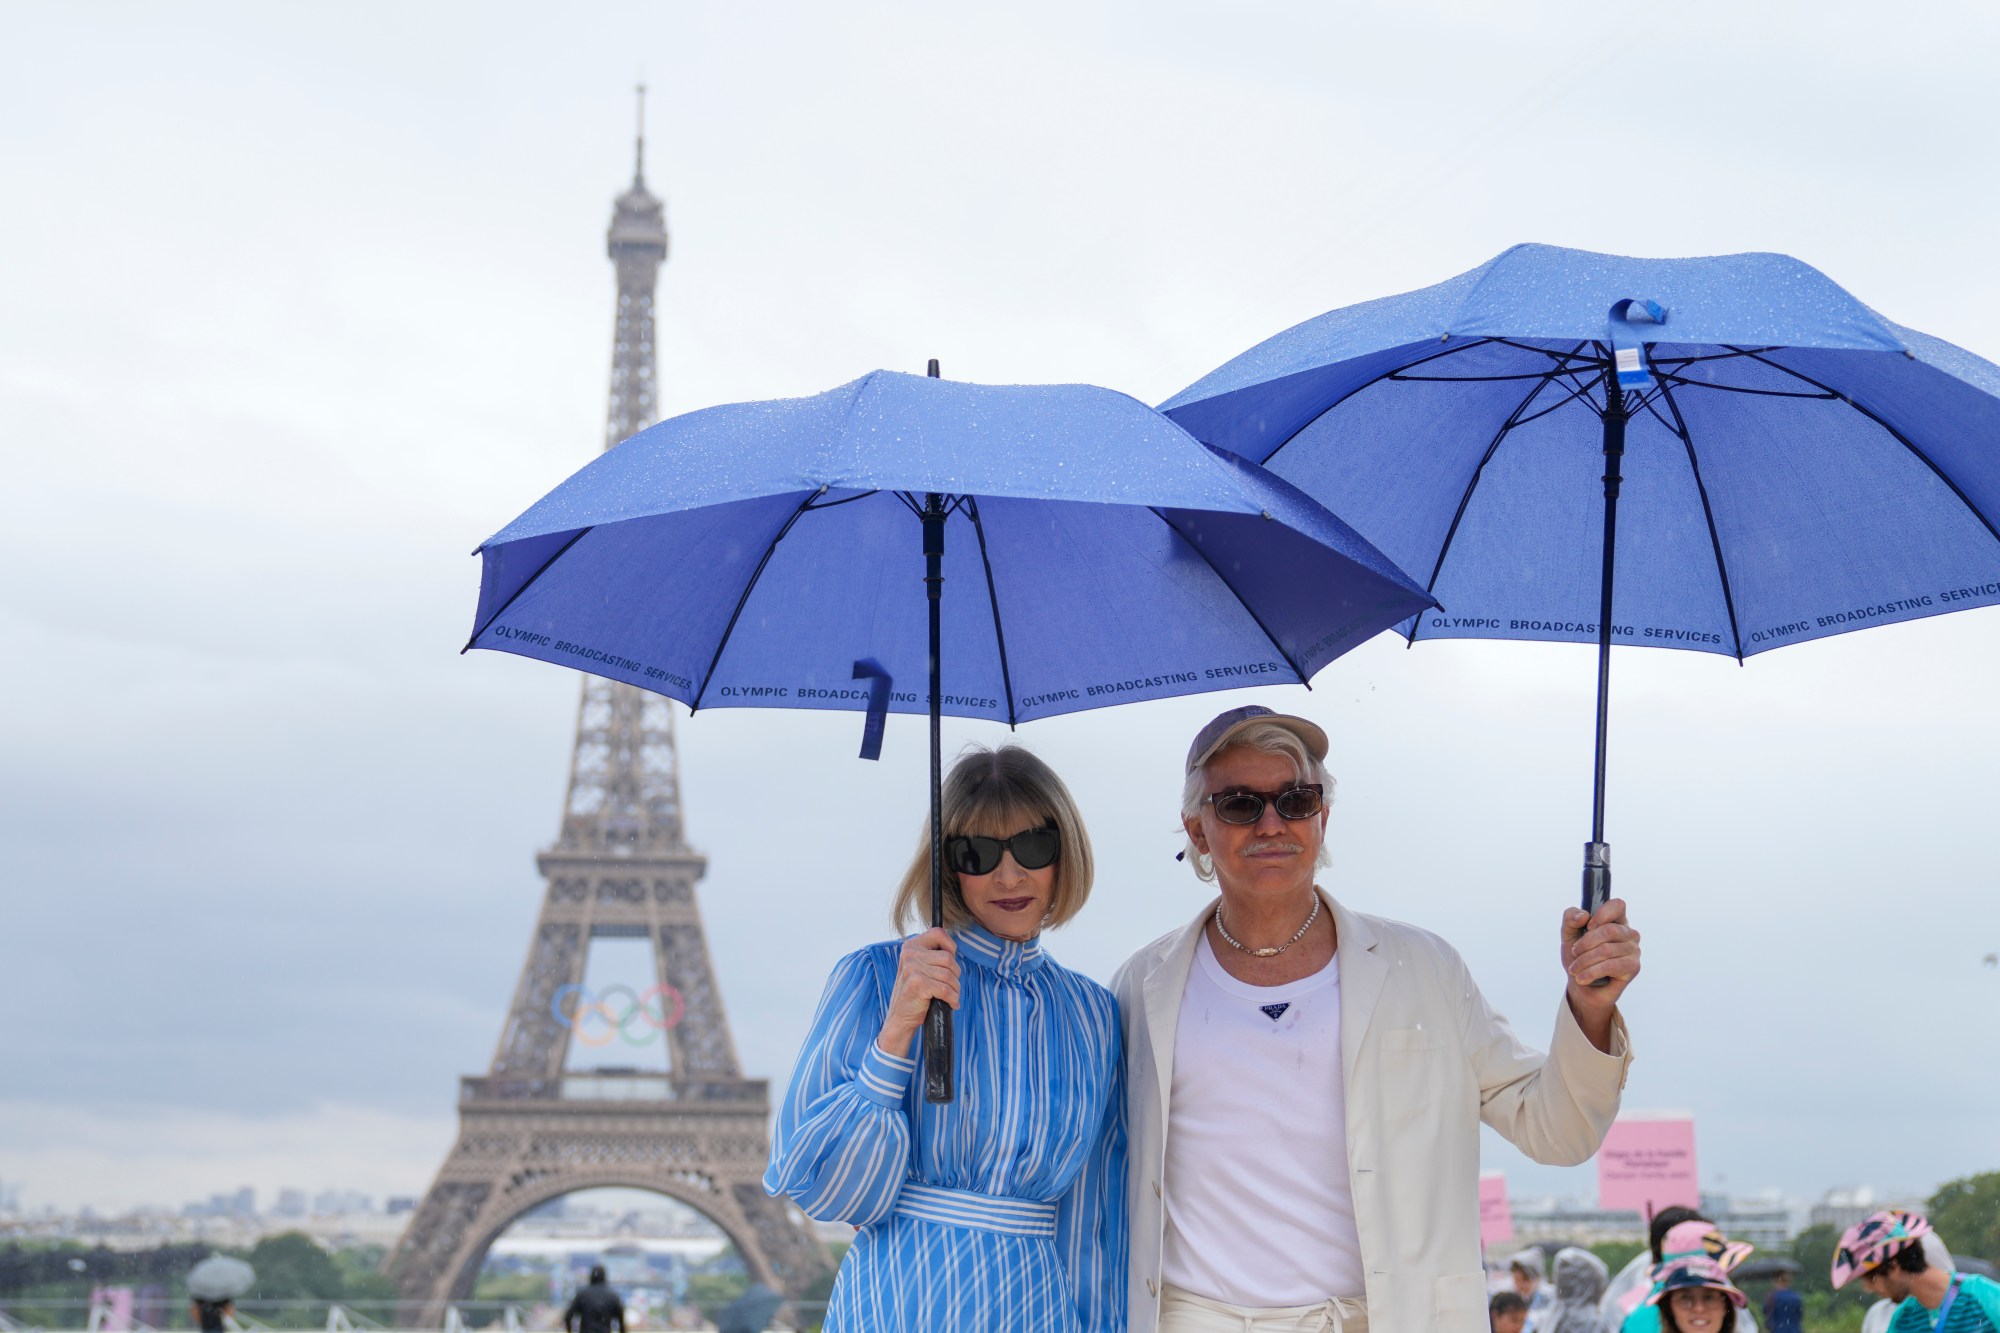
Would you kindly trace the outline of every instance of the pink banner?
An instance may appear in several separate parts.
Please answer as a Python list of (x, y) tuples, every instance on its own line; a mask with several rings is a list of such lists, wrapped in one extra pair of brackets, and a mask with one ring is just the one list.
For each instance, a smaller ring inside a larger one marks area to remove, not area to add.
[(1513, 1239), (1514, 1232), (1505, 1176), (1503, 1172), (1482, 1172), (1479, 1185), (1480, 1236), (1482, 1245), (1487, 1246)]
[(1690, 1117), (1663, 1117), (1655, 1118), (1621, 1118), (1615, 1121), (1597, 1155), (1600, 1208), (1608, 1210), (1634, 1209), (1646, 1217), (1670, 1205), (1700, 1206), (1693, 1121)]
[(89, 1326), (95, 1333), (125, 1333), (132, 1328), (135, 1292), (132, 1287), (92, 1287)]

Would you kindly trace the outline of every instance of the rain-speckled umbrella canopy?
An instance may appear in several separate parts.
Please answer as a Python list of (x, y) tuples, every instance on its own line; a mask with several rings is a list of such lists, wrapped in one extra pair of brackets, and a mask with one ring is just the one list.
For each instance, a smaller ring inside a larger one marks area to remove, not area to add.
[(853, 664), (869, 658), (891, 676), (890, 712), (927, 712), (924, 562), (917, 506), (933, 491), (951, 499), (942, 563), (943, 713), (1014, 723), (1112, 704), (1252, 685), (1304, 682), (1335, 657), (1428, 603), (1407, 576), (1316, 502), (1237, 457), (1206, 448), (1152, 409), (1122, 393), (1086, 385), (991, 386), (880, 371), (815, 397), (718, 406), (660, 422), (591, 462), (487, 542), (472, 646), (539, 658), (659, 692), (695, 707), (866, 708), (870, 691)]

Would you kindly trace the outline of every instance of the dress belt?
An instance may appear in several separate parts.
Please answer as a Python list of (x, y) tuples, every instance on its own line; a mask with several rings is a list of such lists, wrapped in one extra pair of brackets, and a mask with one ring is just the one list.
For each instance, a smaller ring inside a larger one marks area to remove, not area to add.
[(1053, 1203), (946, 1188), (906, 1180), (899, 1191), (894, 1213), (931, 1222), (1027, 1237), (1055, 1237), (1057, 1206)]

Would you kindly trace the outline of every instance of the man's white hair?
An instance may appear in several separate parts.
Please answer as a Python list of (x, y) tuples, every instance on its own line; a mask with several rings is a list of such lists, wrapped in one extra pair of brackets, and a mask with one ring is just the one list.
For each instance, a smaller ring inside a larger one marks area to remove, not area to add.
[[(1331, 806), (1335, 795), (1335, 781), (1322, 762), (1313, 758), (1297, 734), (1284, 726), (1270, 721), (1258, 721), (1245, 726), (1231, 737), (1228, 746), (1212, 755), (1205, 763), (1187, 775), (1183, 791), (1182, 814), (1185, 819), (1198, 818), (1208, 795), (1206, 767), (1223, 754), (1240, 747), (1286, 757), (1292, 761), (1297, 782), (1322, 786), (1324, 805)], [(1215, 879), (1212, 857), (1198, 850), (1190, 836), (1185, 847), (1185, 859), (1201, 881), (1209, 882)], [(1321, 867), (1331, 866), (1331, 855), (1323, 838), (1315, 864)]]

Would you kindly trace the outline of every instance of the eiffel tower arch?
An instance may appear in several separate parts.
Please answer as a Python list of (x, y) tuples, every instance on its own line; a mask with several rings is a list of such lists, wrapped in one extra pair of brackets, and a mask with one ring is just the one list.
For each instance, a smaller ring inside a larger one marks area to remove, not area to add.
[[(696, 1209), (723, 1230), (753, 1278), (793, 1296), (830, 1267), (828, 1256), (794, 1206), (765, 1195), (760, 1179), (768, 1154), (769, 1084), (741, 1074), (694, 893), (707, 861), (685, 842), (673, 717), (668, 700), (635, 688), (587, 676), (583, 688), (565, 808), (557, 841), (537, 858), (546, 888), (530, 947), (489, 1072), (461, 1080), (458, 1137), (388, 1264), (409, 1317), (417, 1326), (438, 1327), (449, 1303), (469, 1296), (488, 1248), (512, 1222), (539, 1204), (582, 1189), (628, 1186), (657, 1192)], [(643, 122), (633, 185), (617, 200), (607, 246), (619, 274), (607, 448), (652, 424), (656, 411), (653, 299), (667, 244), (662, 205), (643, 184)], [(646, 940), (657, 985), (641, 999), (668, 1046), (666, 1071), (568, 1069), (576, 1008), (591, 940)]]

